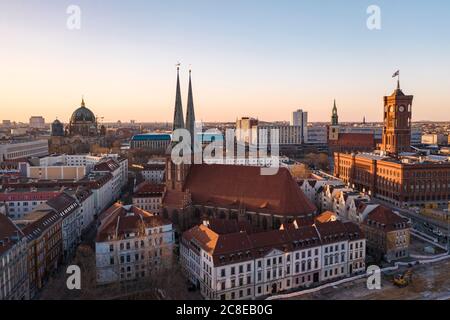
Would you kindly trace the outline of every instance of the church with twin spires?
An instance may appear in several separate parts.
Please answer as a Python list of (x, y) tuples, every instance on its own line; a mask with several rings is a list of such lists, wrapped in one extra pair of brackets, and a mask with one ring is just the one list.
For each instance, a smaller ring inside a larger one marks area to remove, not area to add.
[[(291, 175), (288, 169), (281, 167), (275, 175), (262, 175), (259, 167), (237, 165), (205, 164), (175, 164), (171, 159), (169, 150), (166, 160), (166, 190), (163, 196), (161, 212), (164, 218), (171, 219), (178, 231), (183, 231), (206, 220), (213, 218), (229, 219), (249, 222), (256, 228), (263, 230), (277, 229), (284, 223), (310, 221), (317, 213), (317, 208), (303, 193)], [(191, 73), (189, 70), (188, 98), (187, 103), (186, 122), (184, 122), (179, 75), (179, 67), (177, 67), (177, 73), (173, 130), (186, 128), (194, 137), (195, 119)]]

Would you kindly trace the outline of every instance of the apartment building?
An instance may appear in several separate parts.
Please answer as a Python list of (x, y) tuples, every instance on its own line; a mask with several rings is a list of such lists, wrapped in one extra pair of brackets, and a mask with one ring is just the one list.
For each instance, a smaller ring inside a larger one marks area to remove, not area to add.
[(365, 234), (367, 239), (367, 248), (368, 252), (374, 259), (378, 260), (383, 259), (389, 262), (409, 257), (410, 232), (411, 226), (408, 219), (401, 217), (388, 208), (380, 205), (378, 206), (368, 213), (361, 225), (361, 227)]
[(6, 215), (0, 214), (0, 300), (22, 300), (29, 299), (28, 273), (27, 266), (27, 246), (26, 239), (23, 233)]
[(27, 216), (28, 221), (23, 221), (18, 224), (26, 237), (28, 259), (27, 263), (29, 282), (30, 298), (33, 298), (36, 294), (44, 285), (52, 273), (56, 271), (62, 260), (62, 251), (63, 247), (62, 236), (62, 220), (59, 214), (53, 210), (48, 210), (33, 213)]
[(365, 249), (365, 239), (359, 227), (353, 223), (337, 221), (300, 226), (296, 223), (285, 225), (279, 230), (256, 232), (249, 227), (244, 227), (237, 222), (227, 221), (227, 228), (216, 226), (224, 224), (213, 221), (206, 221), (202, 224), (194, 227), (183, 233), (180, 243), (180, 261), (187, 278), (200, 289), (202, 296), (206, 299), (253, 299), (288, 290), (297, 290), (321, 283), (346, 277), (365, 270)]
[(6, 206), (9, 217), (14, 220), (17, 219), (21, 219), (34, 210), (40, 205), (53, 198), (61, 194), (62, 190), (59, 186), (54, 187), (47, 187), (41, 188), (31, 187), (27, 188), (21, 187), (16, 188), (8, 187), (0, 188), (0, 202)]
[(159, 214), (161, 207), (162, 199), (164, 192), (165, 188), (165, 184), (153, 184), (146, 181), (137, 186), (136, 190), (133, 195), (132, 200), (132, 204), (137, 207), (143, 210), (148, 211), (152, 213)]
[(97, 284), (104, 284), (150, 277), (154, 271), (170, 267), (172, 260), (172, 254), (174, 242), (174, 230), (171, 222), (131, 205), (126, 206), (116, 203), (99, 216), (100, 223), (95, 244), (96, 252)]

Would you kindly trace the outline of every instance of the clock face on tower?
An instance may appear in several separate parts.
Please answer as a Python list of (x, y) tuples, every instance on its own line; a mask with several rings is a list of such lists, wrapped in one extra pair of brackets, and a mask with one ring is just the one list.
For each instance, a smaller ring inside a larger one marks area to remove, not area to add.
[(404, 112), (405, 108), (404, 106), (400, 106), (399, 109), (400, 112)]

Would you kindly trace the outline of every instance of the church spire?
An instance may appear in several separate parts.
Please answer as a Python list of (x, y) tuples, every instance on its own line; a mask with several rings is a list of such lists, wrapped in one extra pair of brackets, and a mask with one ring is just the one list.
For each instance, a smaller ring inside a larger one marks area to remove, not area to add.
[(186, 125), (186, 129), (190, 131), (192, 146), (194, 142), (195, 126), (195, 116), (193, 98), (192, 88), (191, 75), (191, 70), (189, 70), (189, 80), (188, 97), (187, 104)]
[(177, 67), (177, 77), (176, 92), (175, 109), (174, 111), (173, 130), (184, 128), (184, 123), (182, 106), (181, 93), (179, 77), (179, 68), (180, 64), (178, 62)]
[(332, 116), (331, 123), (333, 126), (337, 126), (338, 124), (338, 117), (336, 104), (336, 100), (334, 98), (334, 103), (332, 111)]

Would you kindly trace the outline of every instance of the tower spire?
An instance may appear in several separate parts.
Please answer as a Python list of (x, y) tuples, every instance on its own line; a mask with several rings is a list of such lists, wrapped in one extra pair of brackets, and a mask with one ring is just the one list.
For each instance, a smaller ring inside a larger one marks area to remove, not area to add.
[(181, 93), (179, 75), (179, 71), (180, 63), (179, 63), (175, 66), (177, 66), (177, 77), (176, 92), (175, 107), (174, 111), (173, 130), (184, 128), (184, 123), (182, 106)]
[(81, 107), (85, 107), (84, 96), (82, 96), (82, 98)]
[(187, 104), (186, 125), (186, 129), (190, 131), (191, 136), (191, 140), (192, 146), (194, 145), (195, 125), (195, 115), (193, 99), (192, 87), (191, 76), (191, 70), (189, 70), (189, 75), (188, 96)]
[(334, 99), (334, 102), (332, 112), (332, 117), (331, 122), (333, 126), (337, 126), (338, 124), (338, 117), (336, 103), (336, 99)]

